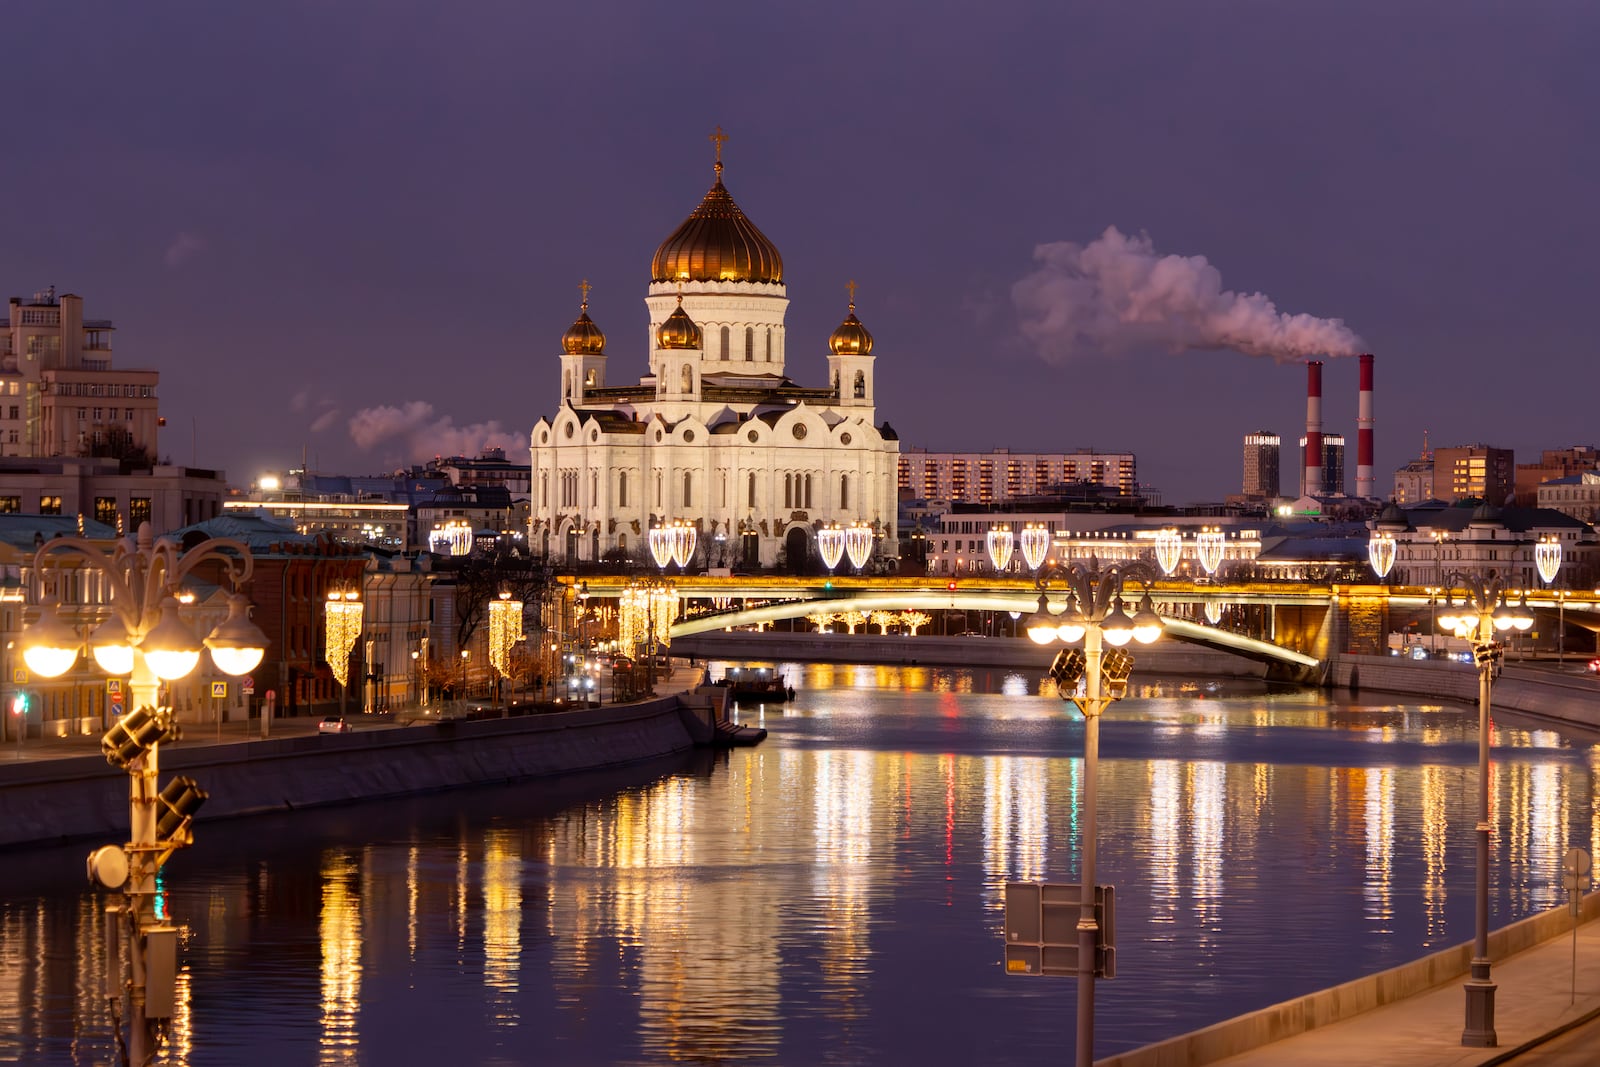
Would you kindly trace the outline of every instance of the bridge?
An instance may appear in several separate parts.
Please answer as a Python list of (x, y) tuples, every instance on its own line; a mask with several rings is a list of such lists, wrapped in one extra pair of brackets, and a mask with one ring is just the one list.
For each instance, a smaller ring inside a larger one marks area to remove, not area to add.
[[(1408, 630), (1424, 639), (1437, 631), (1432, 618), (1445, 603), (1439, 591), (1431, 588), (1333, 582), (1160, 580), (1149, 590), (1169, 638), (1214, 646), (1233, 654), (1268, 662), (1300, 677), (1318, 671), (1330, 656), (1341, 652), (1379, 654), (1387, 650), (1389, 633)], [(669, 632), (674, 637), (803, 618), (820, 613), (892, 611), (980, 611), (1033, 613), (1040, 593), (1033, 580), (988, 576), (804, 577), (776, 575), (728, 576), (686, 575), (662, 579), (654, 575), (604, 574), (561, 579), (571, 586), (583, 582), (590, 597), (613, 598), (641, 580), (668, 581), (680, 597), (681, 616)], [(1540, 621), (1531, 638), (1551, 647), (1556, 626), (1600, 632), (1600, 591), (1565, 591), (1559, 598), (1552, 590), (1523, 590), (1526, 603)], [(1051, 599), (1060, 603), (1061, 589)]]

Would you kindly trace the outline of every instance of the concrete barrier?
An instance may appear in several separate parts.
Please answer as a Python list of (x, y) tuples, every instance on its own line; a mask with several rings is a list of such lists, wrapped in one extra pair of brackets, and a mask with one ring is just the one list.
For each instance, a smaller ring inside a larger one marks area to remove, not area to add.
[[(1097, 1067), (1199, 1067), (1282, 1040), (1463, 980), (1469, 972), (1472, 943), (1466, 943), (1382, 972), (1266, 1007), (1186, 1034), (1096, 1061)], [(1572, 920), (1567, 907), (1549, 910), (1490, 933), (1489, 957), (1497, 961), (1570, 932)], [(1600, 916), (1600, 894), (1589, 894), (1581, 903), (1580, 920), (1586, 922)]]
[[(163, 781), (176, 772), (193, 776), (210, 795), (198, 818), (202, 821), (614, 767), (682, 752), (695, 744), (690, 725), (698, 716), (681, 708), (679, 696), (671, 696), (637, 704), (489, 720), (428, 722), (397, 728), (250, 741), (233, 744), (165, 747), (160, 754)], [(128, 776), (96, 755), (0, 766), (0, 787), (4, 793), (4, 818), (0, 818), (0, 847), (84, 839), (125, 840), (128, 833)]]

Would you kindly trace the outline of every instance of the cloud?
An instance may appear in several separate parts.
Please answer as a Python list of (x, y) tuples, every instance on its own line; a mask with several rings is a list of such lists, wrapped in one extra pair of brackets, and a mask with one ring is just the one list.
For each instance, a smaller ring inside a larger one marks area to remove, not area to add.
[(360, 448), (369, 450), (386, 443), (397, 446), (404, 462), (424, 460), (435, 456), (478, 455), (484, 448), (499, 447), (512, 454), (527, 447), (527, 434), (509, 431), (494, 420), (457, 426), (449, 416), (434, 417), (433, 406), (425, 401), (412, 401), (399, 406), (384, 405), (360, 410), (348, 420), (351, 440)]
[(169, 268), (176, 268), (206, 250), (207, 246), (206, 240), (198, 234), (185, 231), (177, 234), (169, 244), (164, 255), (164, 261)]
[(329, 408), (317, 417), (310, 425), (310, 432), (315, 433), (320, 433), (332, 427), (339, 418), (339, 408)]
[(1081, 354), (1115, 352), (1138, 346), (1159, 345), (1171, 350), (1226, 349), (1287, 362), (1318, 356), (1350, 356), (1363, 350), (1363, 341), (1340, 320), (1279, 312), (1273, 301), (1261, 293), (1243, 294), (1223, 289), (1220, 272), (1204, 257), (1157, 254), (1148, 235), (1126, 236), (1113, 226), (1089, 245), (1061, 242), (1039, 245), (1034, 252), (1039, 268), (1013, 285), (1012, 298), (1020, 318), (1020, 330), (1048, 360), (1065, 360)]

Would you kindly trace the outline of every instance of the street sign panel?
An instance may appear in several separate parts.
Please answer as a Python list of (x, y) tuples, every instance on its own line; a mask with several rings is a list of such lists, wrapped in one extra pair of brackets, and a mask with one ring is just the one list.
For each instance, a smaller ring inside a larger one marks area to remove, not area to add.
[(109, 697), (114, 698), (120, 697), (122, 690), (121, 678), (111, 678), (107, 680), (107, 693)]
[(1568, 874), (1581, 875), (1588, 875), (1592, 869), (1592, 860), (1588, 851), (1580, 847), (1573, 847), (1568, 850), (1564, 858), (1564, 869)]
[(213, 681), (211, 684), (211, 694), (213, 698), (222, 699), (227, 698), (227, 683), (224, 681)]
[(253, 695), (255, 690), (253, 676), (247, 676), (243, 679), (242, 686), (242, 693), (245, 695)]
[[(1005, 891), (1005, 967), (1008, 974), (1076, 977), (1078, 971), (1078, 924), (1082, 903), (1082, 888), (1080, 884), (1007, 883)], [(1114, 888), (1109, 886), (1095, 886), (1095, 913), (1097, 925), (1095, 975), (1106, 979), (1115, 978), (1114, 914)]]
[(120, 699), (111, 702), (110, 707), (110, 712), (113, 717), (120, 717), (123, 713), (124, 709), (124, 705)]

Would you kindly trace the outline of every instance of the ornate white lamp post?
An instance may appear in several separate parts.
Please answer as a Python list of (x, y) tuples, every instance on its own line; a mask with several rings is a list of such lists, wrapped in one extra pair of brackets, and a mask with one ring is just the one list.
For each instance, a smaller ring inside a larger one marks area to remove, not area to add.
[[(1547, 587), (1553, 583), (1557, 576), (1563, 561), (1563, 549), (1558, 537), (1554, 535), (1543, 535), (1535, 546), (1535, 560), (1538, 574)], [(1558, 590), (1553, 593), (1558, 599), (1558, 665), (1564, 665), (1564, 607), (1567, 590)]]
[(1037, 572), (1047, 557), (1051, 542), (1050, 531), (1043, 523), (1026, 523), (1020, 534), (1019, 541), (1025, 561), (1031, 571)]
[[(1147, 583), (1153, 576), (1145, 564), (1133, 562), (1097, 569), (1075, 562), (1045, 568), (1036, 578), (1040, 593), (1037, 612), (1027, 620), (1027, 636), (1037, 644), (1084, 642), (1082, 649), (1070, 648), (1058, 654), (1050, 672), (1063, 699), (1073, 702), (1085, 719), (1085, 741), (1081, 860), (1082, 884), (1078, 937), (1077, 1066), (1092, 1067), (1094, 1044), (1094, 978), (1104, 970), (1097, 950), (1101, 934), (1095, 908), (1098, 737), (1100, 716), (1107, 706), (1124, 695), (1134, 658), (1121, 647), (1133, 640), (1146, 644), (1158, 639), (1165, 624), (1155, 612), (1147, 589), (1135, 614), (1131, 618), (1124, 609), (1122, 590), (1126, 577)], [(1067, 587), (1067, 605), (1059, 620), (1050, 614), (1047, 599), (1050, 582), (1059, 580)], [(1078, 682), (1084, 682), (1083, 693), (1078, 695)], [(1102, 643), (1112, 645), (1108, 653)]]
[(1155, 554), (1158, 565), (1164, 575), (1169, 577), (1173, 574), (1182, 558), (1183, 544), (1182, 534), (1176, 528), (1168, 527), (1158, 532), (1155, 539)]
[(1222, 561), (1225, 547), (1225, 536), (1219, 527), (1204, 527), (1196, 536), (1196, 550), (1199, 561), (1207, 576), (1214, 576)]
[(845, 531), (845, 551), (853, 567), (858, 574), (871, 556), (874, 542), (874, 533), (871, 526), (863, 522), (855, 521)]
[[(111, 590), (112, 618), (96, 630), (89, 643), (97, 663), (109, 673), (129, 676), (131, 710), (119, 717), (101, 740), (107, 761), (129, 773), (130, 841), (124, 846), (107, 845), (89, 856), (89, 875), (107, 889), (124, 891), (123, 903), (107, 910), (107, 954), (115, 971), (108, 984), (129, 990), (128, 1057), (142, 1066), (154, 1059), (162, 1030), (175, 1011), (178, 932), (155, 910), (156, 874), (173, 852), (192, 843), (191, 820), (207, 796), (190, 777), (177, 776), (158, 792), (159, 743), (179, 736), (172, 709), (159, 703), (160, 684), (185, 678), (198, 664), (202, 644), (179, 616), (175, 593), (186, 575), (207, 560), (225, 565), (235, 590), (252, 575), (253, 558), (243, 542), (215, 538), (185, 551), (169, 539), (154, 540), (149, 523), (142, 523), (135, 538), (122, 538), (110, 551), (80, 538), (60, 538), (44, 544), (34, 556), (36, 573), (63, 563), (49, 557), (68, 553), (104, 577)], [(218, 669), (233, 676), (248, 673), (260, 663), (267, 644), (265, 636), (250, 620), (248, 600), (237, 591), (229, 597), (229, 615), (203, 642)], [(59, 677), (75, 664), (81, 642), (75, 633), (59, 621), (52, 601), (22, 636), (23, 656), (30, 669), (43, 677)], [(121, 971), (119, 943), (127, 938), (129, 971)]]
[[(1497, 1043), (1494, 1015), (1496, 986), (1491, 977), (1491, 963), (1488, 957), (1488, 881), (1490, 828), (1488, 774), (1490, 734), (1491, 681), (1504, 652), (1495, 637), (1496, 631), (1527, 630), (1533, 622), (1531, 615), (1511, 605), (1500, 575), (1452, 572), (1444, 579), (1448, 605), (1438, 624), (1473, 643), (1474, 658), (1479, 674), (1479, 816), (1476, 828), (1475, 933), (1469, 980), (1465, 985), (1465, 1021), (1461, 1044), (1471, 1047), (1494, 1047)], [(1456, 605), (1455, 588), (1463, 588), (1463, 603)]]
[(830, 574), (834, 571), (843, 555), (845, 547), (845, 531), (835, 524), (820, 529), (817, 534), (819, 553), (824, 564)]
[(1014, 538), (1009, 525), (991, 526), (986, 534), (986, 545), (990, 559), (997, 573), (1006, 571), (1013, 556)]

